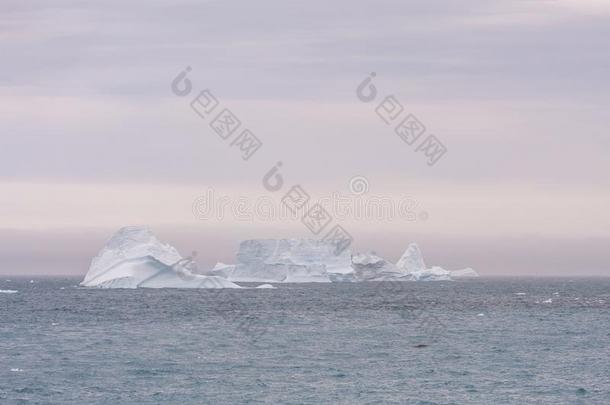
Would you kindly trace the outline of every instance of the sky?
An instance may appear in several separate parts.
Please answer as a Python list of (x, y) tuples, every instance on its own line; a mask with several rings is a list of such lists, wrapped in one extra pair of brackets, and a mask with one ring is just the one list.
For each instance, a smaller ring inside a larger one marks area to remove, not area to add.
[[(289, 187), (299, 184), (315, 201), (339, 194), (352, 204), (382, 200), (396, 206), (408, 200), (410, 215), (332, 217), (353, 236), (353, 251), (373, 250), (394, 262), (412, 240), (419, 243), (428, 264), (451, 268), (472, 267), (485, 276), (610, 276), (610, 136), (608, 132), (610, 120), (610, 2), (602, 0), (420, 1), (130, 1), (4, 1), (0, 10), (0, 275), (85, 275), (91, 259), (115, 231), (122, 226), (144, 224), (184, 254), (197, 250), (199, 267), (206, 268), (218, 261), (232, 262), (240, 240), (254, 238), (317, 237), (299, 221), (273, 215)], [(211, 117), (202, 118), (193, 111), (190, 102), (207, 88), (224, 108), (228, 108), (263, 144), (247, 161), (231, 139), (223, 140), (210, 126)], [(389, 95), (403, 105), (404, 115), (413, 114), (448, 150), (433, 166), (415, 145), (408, 145), (379, 117), (377, 107)], [(279, 192), (268, 191), (262, 178), (278, 163), (286, 186)], [(377, 96), (371, 103), (357, 98), (357, 87), (372, 73)], [(188, 67), (191, 90), (185, 97), (174, 94), (171, 82)], [(238, 200), (251, 207), (247, 218), (234, 215)], [(349, 186), (355, 177), (367, 185), (362, 195)], [(225, 204), (220, 214), (207, 208)], [(197, 204), (205, 197), (205, 213)]]

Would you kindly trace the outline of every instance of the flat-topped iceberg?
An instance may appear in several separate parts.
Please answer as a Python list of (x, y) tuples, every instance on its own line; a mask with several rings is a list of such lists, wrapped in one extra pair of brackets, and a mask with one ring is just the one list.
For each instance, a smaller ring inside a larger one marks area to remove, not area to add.
[(286, 282), (290, 283), (346, 281), (353, 278), (354, 271), (352, 267), (350, 254), (347, 250), (337, 255), (335, 253), (335, 246), (330, 242), (321, 240), (303, 239), (265, 239), (261, 240), (247, 240), (241, 242), (237, 256), (238, 263), (234, 265), (217, 264), (212, 271), (206, 274), (225, 277), (232, 281), (251, 282)]
[(196, 266), (191, 257), (183, 258), (174, 247), (159, 241), (147, 227), (125, 227), (117, 231), (92, 261), (89, 270), (80, 285), (88, 287), (115, 288), (241, 288), (225, 278), (196, 274)]

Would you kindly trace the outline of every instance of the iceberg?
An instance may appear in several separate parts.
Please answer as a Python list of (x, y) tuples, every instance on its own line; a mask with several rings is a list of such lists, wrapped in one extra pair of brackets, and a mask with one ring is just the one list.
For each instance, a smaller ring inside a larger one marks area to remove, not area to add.
[(411, 243), (407, 248), (396, 264), (397, 268), (404, 273), (404, 276), (414, 281), (445, 281), (457, 278), (478, 277), (478, 274), (473, 269), (469, 268), (454, 271), (446, 270), (438, 266), (427, 268), (423, 259), (423, 256), (419, 247), (416, 243)]
[(147, 227), (132, 226), (122, 228), (116, 232), (92, 261), (88, 271), (80, 285), (87, 287), (112, 288), (241, 288), (237, 285), (222, 277), (196, 274), (196, 265), (191, 257), (183, 258), (175, 248), (158, 240)]
[(210, 276), (217, 276), (222, 277), (228, 279), (231, 277), (234, 270), (236, 266), (235, 265), (225, 264), (221, 262), (218, 262), (213, 269), (203, 274)]
[[(258, 239), (241, 241), (237, 255), (237, 264), (218, 263), (210, 270), (200, 273), (192, 257), (183, 258), (175, 248), (158, 240), (147, 227), (123, 227), (116, 232), (92, 261), (89, 270), (80, 285), (87, 287), (116, 288), (242, 288), (234, 282), (289, 283), (387, 281), (427, 281), (450, 280), (457, 278), (478, 277), (472, 268), (450, 271), (437, 266), (427, 268), (418, 245), (411, 243), (395, 265), (373, 252), (352, 254), (348, 248), (337, 254), (333, 241), (308, 239)], [(274, 288), (267, 284), (258, 288)]]
[(355, 277), (357, 281), (380, 281), (400, 279), (405, 276), (404, 272), (400, 271), (397, 266), (380, 257), (374, 252), (368, 253), (359, 253), (352, 256), (352, 266), (355, 272)]
[(426, 267), (419, 246), (415, 243), (410, 243), (407, 248), (403, 254), (396, 263), (396, 267), (404, 273), (411, 274), (420, 273), (425, 271)]
[[(389, 262), (373, 253), (363, 254), (358, 254), (352, 257), (352, 265), (355, 269), (358, 281), (439, 281), (452, 280), (454, 273), (437, 266), (428, 268), (425, 263), (419, 246), (415, 243), (411, 243), (395, 265)], [(477, 273), (470, 269), (466, 269), (455, 273), (460, 277), (467, 277)]]
[(452, 280), (453, 279), (460, 278), (472, 278), (479, 277), (479, 274), (473, 269), (469, 267), (468, 268), (457, 270), (450, 271)]
[(237, 256), (238, 263), (235, 265), (219, 263), (205, 275), (225, 278), (234, 282), (298, 283), (311, 282), (350, 282), (373, 281), (439, 281), (478, 276), (476, 272), (470, 268), (453, 271), (446, 270), (438, 266), (427, 267), (418, 244), (411, 243), (395, 265), (373, 252), (352, 254), (347, 248), (337, 256), (334, 252), (334, 246), (331, 241), (304, 239), (262, 239), (260, 240), (248, 240), (241, 242)]
[(422, 270), (422, 271), (410, 273), (409, 274), (413, 281), (451, 281), (451, 272), (442, 268), (437, 266), (433, 266), (433, 267)]
[(335, 247), (332, 242), (323, 240), (303, 239), (262, 239), (260, 240), (245, 240), (240, 243), (236, 265), (226, 265), (220, 262), (207, 274), (225, 277), (232, 281), (243, 282), (290, 283), (348, 281), (353, 280), (354, 270), (351, 265), (351, 255), (347, 249), (339, 254), (335, 254)]

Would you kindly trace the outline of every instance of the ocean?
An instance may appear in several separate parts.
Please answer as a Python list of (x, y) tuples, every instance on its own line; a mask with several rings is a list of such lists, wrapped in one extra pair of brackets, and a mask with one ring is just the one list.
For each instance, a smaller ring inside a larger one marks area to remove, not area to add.
[(610, 404), (610, 279), (481, 279), (452, 282), (391, 282), (276, 285), (277, 289), (212, 290), (108, 290), (79, 288), (77, 278), (1, 278), (0, 288), (0, 404), (486, 404)]

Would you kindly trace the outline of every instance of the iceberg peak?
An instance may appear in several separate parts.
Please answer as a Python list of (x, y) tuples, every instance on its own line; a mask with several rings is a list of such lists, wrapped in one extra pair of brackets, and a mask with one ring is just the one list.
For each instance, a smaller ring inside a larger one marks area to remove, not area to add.
[(93, 259), (81, 286), (113, 288), (135, 288), (139, 287), (152, 288), (239, 288), (239, 286), (221, 277), (207, 276), (196, 274), (196, 265), (191, 256), (184, 259), (173, 246), (163, 243), (157, 239), (148, 227), (142, 226), (130, 226), (119, 229)]
[(450, 271), (438, 266), (434, 266), (427, 268), (423, 259), (423, 256), (419, 247), (416, 243), (410, 243), (405, 251), (396, 264), (396, 267), (407, 276), (414, 281), (437, 281), (450, 280), (457, 278), (478, 277), (478, 273), (471, 268), (467, 268), (462, 270)]
[(405, 251), (396, 264), (396, 267), (400, 270), (406, 273), (412, 273), (424, 271), (426, 268), (421, 251), (419, 247), (416, 243), (410, 243)]

